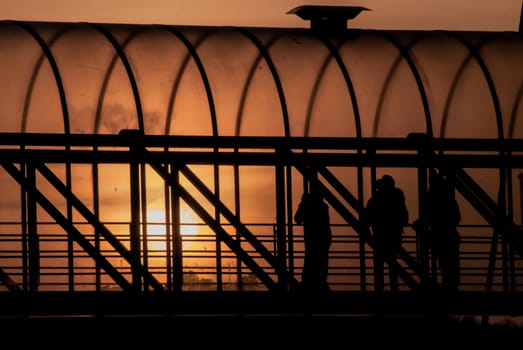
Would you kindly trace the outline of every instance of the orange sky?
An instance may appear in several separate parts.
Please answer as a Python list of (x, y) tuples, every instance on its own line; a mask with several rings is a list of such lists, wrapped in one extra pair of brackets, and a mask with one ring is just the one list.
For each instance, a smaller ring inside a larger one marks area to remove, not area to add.
[(86, 1), (64, 0), (0, 0), (0, 19), (15, 20), (74, 21), (125, 23), (153, 23), (191, 25), (219, 25), (285, 27), (309, 26), (296, 16), (285, 14), (289, 10), (299, 5), (310, 4), (335, 5), (355, 5), (370, 8), (371, 12), (364, 12), (352, 23), (354, 27), (388, 29), (430, 29), (508, 31), (518, 30), (522, 0), (355, 0), (351, 1), (335, 0), (298, 1), (294, 0), (265, 0), (261, 1), (247, 0), (92, 0)]

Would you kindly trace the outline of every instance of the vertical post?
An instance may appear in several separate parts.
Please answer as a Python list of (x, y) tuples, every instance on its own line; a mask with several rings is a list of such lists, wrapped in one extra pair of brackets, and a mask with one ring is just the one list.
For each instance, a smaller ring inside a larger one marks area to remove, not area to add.
[[(129, 129), (125, 129), (120, 131), (119, 135), (125, 138), (129, 146), (129, 151), (131, 156), (129, 164), (130, 170), (130, 202), (131, 220), (129, 230), (130, 239), (131, 261), (132, 289), (136, 292), (142, 291), (141, 268), (141, 240), (140, 229), (141, 215), (145, 214), (141, 210), (141, 199), (140, 164), (143, 164), (142, 157), (145, 151), (142, 137), (144, 136), (140, 130)], [(144, 181), (141, 185), (145, 186)]]
[(286, 222), (285, 185), (285, 168), (281, 161), (283, 154), (280, 150), (276, 150), (276, 154), (277, 158), (275, 170), (276, 188), (276, 219), (277, 257), (277, 265), (278, 283), (281, 289), (284, 290), (288, 284), (286, 273), (287, 264), (286, 263), (287, 256), (286, 247)]
[[(169, 292), (173, 290), (173, 274), (172, 237), (171, 231), (172, 225), (172, 217), (171, 213), (172, 207), (171, 198), (171, 188), (166, 180), (164, 183), (164, 192), (165, 214), (165, 232), (166, 262), (166, 287)], [(170, 164), (165, 164), (166, 169), (167, 169), (171, 172)], [(165, 150), (167, 153), (168, 149), (166, 146)]]
[[(33, 194), (29, 191), (28, 196), (27, 210), (28, 212), (28, 250), (29, 280), (28, 278), (29, 286), (29, 291), (37, 291), (39, 286), (40, 278), (40, 252), (39, 237), (37, 229), (37, 204)], [(35, 169), (31, 164), (27, 164), (27, 177), (28, 181), (32, 187), (36, 185), (36, 180)]]
[[(511, 292), (514, 292), (516, 289), (516, 273), (515, 266), (516, 264), (514, 260), (515, 258), (515, 254), (513, 245), (512, 244), (510, 245), (511, 249), (511, 255), (512, 287)], [(523, 173), (519, 173), (518, 176), (519, 183), (520, 205), (519, 204), (520, 210), (520, 219), (523, 223)], [(523, 3), (522, 5), (522, 20), (523, 18)]]
[[(363, 293), (367, 290), (367, 273), (366, 268), (367, 264), (366, 257), (366, 243), (361, 235), (357, 235), (358, 241), (359, 250), (360, 280), (360, 288)], [(364, 191), (363, 172), (363, 168), (360, 166), (358, 166), (357, 172), (358, 200), (361, 205), (361, 208), (365, 208)], [(367, 157), (374, 152), (372, 149), (367, 149)], [(374, 186), (375, 180), (375, 171), (373, 172), (374, 177), (371, 181), (373, 187)], [(358, 155), (362, 156), (362, 150), (358, 148)], [(364, 213), (359, 213), (358, 220), (361, 221), (362, 217), (360, 216)]]
[[(68, 231), (67, 234), (68, 270), (68, 290), (72, 292), (75, 288), (74, 253), (74, 244), (72, 236)], [(65, 164), (66, 176), (66, 182), (67, 190), (72, 193), (72, 187), (71, 180), (72, 182), (71, 166), (71, 162), (67, 161)], [(68, 224), (74, 227), (73, 220), (73, 215), (72, 206), (70, 198), (66, 198), (66, 207)], [(68, 150), (71, 148), (67, 145), (66, 150)]]
[[(234, 178), (234, 193), (235, 213), (238, 218), (241, 218), (240, 192), (240, 178), (239, 165), (235, 163), (233, 166)], [(239, 291), (243, 290), (242, 267), (241, 259), (238, 256), (236, 259), (236, 273), (237, 287)], [(236, 229), (235, 237), (236, 241), (238, 241), (241, 245), (241, 237), (240, 230)], [(238, 149), (235, 149), (235, 154), (238, 154)]]
[[(435, 167), (434, 160), (434, 152), (429, 142), (429, 136), (425, 134), (412, 133), (407, 137), (417, 143), (418, 152), (418, 208), (419, 216), (418, 220), (422, 223), (424, 228), (427, 221), (427, 212), (430, 208), (427, 208), (428, 184), (428, 167)], [(421, 279), (422, 283), (428, 282), (430, 277), (430, 258), (429, 249), (425, 235), (424, 229), (416, 231), (416, 243), (421, 272)], [(432, 274), (433, 279), (430, 283), (436, 282), (434, 279), (437, 279), (437, 274)], [(434, 268), (436, 265), (432, 264)]]
[[(500, 180), (498, 196), (498, 214), (497, 212), (498, 219), (497, 221), (501, 223), (499, 230), (499, 233), (501, 237), (502, 268), (503, 288), (504, 292), (508, 292), (509, 288), (508, 254), (508, 250), (507, 247), (508, 243), (505, 232), (507, 231), (508, 227), (508, 223), (506, 222), (507, 208), (507, 169), (503, 165), (499, 170)], [(502, 155), (506, 156), (506, 152), (504, 150)]]
[(293, 224), (292, 226), (293, 218), (293, 210), (292, 201), (293, 197), (292, 184), (292, 169), (290, 166), (286, 166), (286, 176), (287, 210), (287, 245), (288, 269), (291, 276), (295, 275), (294, 274), (294, 243)]
[[(100, 221), (100, 207), (99, 184), (99, 164), (95, 161), (92, 165), (93, 189), (93, 209), (95, 217), (98, 222)], [(95, 287), (97, 292), (101, 291), (101, 268), (97, 260), (95, 263)], [(95, 229), (94, 234), (94, 244), (97, 251), (100, 251), (101, 247), (100, 243), (101, 233), (98, 229)], [(98, 149), (96, 145), (93, 149), (93, 153), (96, 153)]]
[[(428, 189), (427, 182), (428, 174), (426, 164), (421, 163), (418, 169), (418, 200), (419, 220), (423, 223), (427, 223), (427, 197)], [(426, 232), (421, 231), (421, 232), (416, 231), (416, 238), (419, 262), (420, 264), (422, 276), (422, 281), (428, 281), (430, 275), (430, 264), (429, 262), (430, 256), (426, 238)], [(437, 273), (432, 272), (432, 283), (437, 283)], [(423, 150), (419, 153), (420, 159), (424, 159)], [(432, 264), (433, 268), (437, 267), (433, 264)]]
[[(171, 214), (172, 218), (173, 251), (173, 285), (174, 291), (182, 291), (183, 287), (183, 244), (181, 236), (180, 207), (180, 198), (174, 186), (171, 189), (172, 210)], [(171, 175), (174, 183), (179, 184), (179, 173), (177, 168), (171, 165)]]
[(520, 190), (520, 209), (521, 219), (523, 222), (523, 173), (521, 173), (518, 175)]
[[(216, 275), (217, 291), (223, 291), (223, 274), (221, 244), (221, 240), (219, 236), (220, 235), (216, 235)], [(214, 184), (214, 188), (216, 197), (218, 202), (220, 201), (219, 171), (219, 167), (216, 162), (213, 166)], [(220, 225), (221, 217), (219, 207), (217, 202), (214, 206), (215, 210), (215, 219), (217, 224)], [(218, 153), (218, 149), (215, 147), (214, 152)], [(231, 272), (227, 271), (229, 273)]]
[[(139, 268), (140, 262), (140, 183), (139, 179), (140, 175), (139, 164), (137, 160), (133, 159), (130, 163), (130, 190), (131, 212), (130, 235), (130, 246), (132, 259), (131, 260), (132, 284), (134, 291), (141, 291), (141, 280)], [(133, 154), (133, 158), (136, 156), (137, 150), (131, 146), (130, 150)]]
[[(21, 214), (22, 230), (21, 234), (22, 252), (22, 281), (23, 285), (22, 290), (27, 292), (29, 288), (29, 281), (28, 244), (28, 201), (29, 203), (28, 192), (26, 187), (23, 183), (21, 186)], [(27, 176), (27, 164), (21, 161), (20, 166), (21, 171)]]
[[(377, 177), (376, 172), (376, 165), (372, 159), (370, 168), (371, 186), (371, 196), (373, 196), (375, 192), (376, 180)], [(360, 235), (360, 270), (366, 271), (365, 256), (365, 246)], [(377, 285), (376, 281), (378, 277), (376, 273), (376, 268), (375, 261), (376, 263), (375, 252), (375, 245), (373, 240), (372, 250), (373, 258), (372, 256), (373, 270), (372, 275), (374, 280), (373, 282), (374, 290), (377, 290)], [(362, 291), (364, 291), (364, 286), (366, 286), (366, 274), (360, 271), (361, 285)], [(375, 149), (368, 149), (367, 154), (369, 158), (374, 159), (376, 153)], [(371, 238), (374, 238), (373, 232)]]
[[(141, 214), (141, 236), (138, 237), (138, 251), (143, 253), (141, 259), (139, 253), (137, 261), (141, 261), (145, 270), (149, 270), (148, 237), (148, 227), (147, 204), (147, 196), (146, 167), (145, 169), (146, 164), (144, 162), (140, 162), (139, 166), (140, 170), (140, 176), (139, 174), (140, 182), (140, 197), (141, 208), (140, 206)], [(144, 280), (143, 290), (145, 291), (149, 288), (147, 281)]]

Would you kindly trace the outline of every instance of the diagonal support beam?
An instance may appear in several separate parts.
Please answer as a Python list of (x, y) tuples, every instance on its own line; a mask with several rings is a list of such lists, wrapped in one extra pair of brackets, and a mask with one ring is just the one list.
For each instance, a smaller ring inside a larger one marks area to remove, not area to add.
[[(275, 290), (279, 287), (269, 276), (243, 249), (240, 244), (223, 229), (219, 224), (182, 186), (174, 181), (172, 176), (164, 166), (153, 163), (149, 163), (152, 167), (169, 185), (174, 187), (182, 197), (201, 218), (205, 223), (211, 227), (228, 246), (256, 275), (269, 289)], [(218, 210), (240, 233), (261, 255), (276, 271), (278, 266), (276, 259), (270, 252), (239, 220), (199, 179), (190, 169), (181, 164), (179, 168), (182, 173), (209, 201), (215, 205)], [(299, 283), (295, 278), (289, 274), (289, 280), (296, 285)]]
[(162, 285), (143, 265), (138, 263), (138, 266), (135, 266), (137, 264), (133, 258), (131, 253), (112, 233), (106, 226), (102, 224), (90, 210), (83, 204), (81, 200), (76, 197), (50, 169), (44, 164), (36, 161), (35, 166), (41, 173), (73, 206), (95, 229), (99, 231), (102, 235), (113, 247), (128, 263), (138, 268), (145, 282), (152, 286), (156, 291), (163, 291), (164, 289)]
[(521, 257), (523, 257), (523, 239), (521, 230), (517, 226), (505, 213), (501, 211), (499, 205), (474, 181), (472, 177), (465, 172), (462, 168), (453, 170), (452, 175), (455, 181), (456, 188), (463, 196), (489, 224), (498, 229), (499, 233), (505, 236)]
[(5, 286), (11, 291), (20, 291), (22, 290), (10, 276), (1, 268), (0, 269), (0, 282)]
[(3, 162), (1, 163), (4, 168), (19, 184), (23, 186), (35, 196), (35, 199), (47, 212), (71, 237), (75, 241), (103, 268), (123, 290), (131, 290), (131, 285), (109, 261), (85, 238), (81, 232), (72, 225), (69, 221), (34, 185), (32, 185), (14, 165), (10, 163)]

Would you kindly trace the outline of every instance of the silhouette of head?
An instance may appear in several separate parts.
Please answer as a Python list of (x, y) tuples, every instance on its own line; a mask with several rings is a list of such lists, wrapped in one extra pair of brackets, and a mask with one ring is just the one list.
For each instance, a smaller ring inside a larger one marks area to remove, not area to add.
[(380, 178), (381, 187), (383, 188), (387, 188), (389, 189), (394, 187), (395, 185), (395, 181), (392, 176), (388, 175), (383, 175), (381, 179)]
[(322, 193), (319, 185), (315, 182), (311, 182), (310, 187), (310, 191), (308, 195), (308, 198), (315, 201), (322, 200)]

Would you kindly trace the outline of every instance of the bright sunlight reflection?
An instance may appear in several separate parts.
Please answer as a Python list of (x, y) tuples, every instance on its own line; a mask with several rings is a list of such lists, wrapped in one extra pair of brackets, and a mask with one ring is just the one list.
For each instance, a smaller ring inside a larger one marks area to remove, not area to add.
[[(164, 209), (154, 209), (147, 212), (147, 231), (149, 244), (149, 248), (153, 251), (160, 253), (166, 251), (166, 236), (167, 228)], [(198, 222), (196, 215), (189, 209), (182, 206), (180, 210), (180, 229), (182, 240), (182, 249), (185, 250), (191, 246), (198, 232)], [(173, 231), (171, 227), (170, 235), (172, 240)]]

